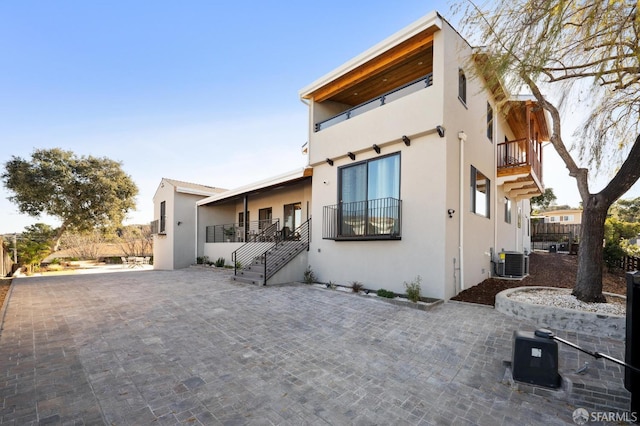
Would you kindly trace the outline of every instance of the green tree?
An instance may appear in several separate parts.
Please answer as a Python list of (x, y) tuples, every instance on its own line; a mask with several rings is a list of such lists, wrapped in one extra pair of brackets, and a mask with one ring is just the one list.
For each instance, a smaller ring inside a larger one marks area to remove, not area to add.
[(620, 220), (626, 222), (640, 222), (640, 197), (633, 199), (620, 199), (614, 203), (611, 209), (611, 213)]
[(543, 194), (531, 198), (531, 206), (532, 210), (538, 211), (544, 211), (548, 209), (557, 199), (554, 193), (552, 188), (546, 188)]
[(73, 152), (56, 148), (35, 150), (29, 161), (15, 156), (5, 164), (5, 169), (1, 177), (6, 188), (14, 194), (9, 199), (18, 205), (20, 211), (35, 217), (45, 213), (60, 219), (61, 225), (55, 237), (54, 249), (57, 250), (62, 235), (68, 230), (80, 232), (90, 230), (96, 227), (115, 227), (120, 225), (128, 212), (135, 208), (135, 197), (138, 191), (137, 186), (122, 169), (120, 163), (107, 158), (98, 158), (90, 156), (76, 156)]
[(32, 273), (35, 267), (39, 265), (52, 251), (52, 244), (56, 234), (57, 230), (48, 225), (41, 223), (37, 223), (25, 228), (17, 242), (17, 248), (18, 264), (27, 267), (28, 273)]
[[(488, 87), (503, 87), (514, 92), (524, 83), (540, 105), (551, 117), (551, 143), (565, 164), (571, 177), (575, 178), (582, 201), (583, 211), (577, 276), (573, 294), (584, 302), (603, 302), (602, 289), (604, 224), (609, 207), (640, 178), (640, 121), (637, 114), (640, 101), (640, 22), (637, 12), (637, 0), (603, 2), (560, 0), (499, 0), (489, 4), (489, 9), (483, 10), (471, 2), (466, 2), (465, 28), (471, 35), (480, 37), (487, 46), (477, 62), (480, 77), (485, 78)], [(576, 136), (575, 149), (572, 153), (565, 143), (562, 132), (562, 111), (573, 113), (565, 106), (584, 112), (586, 117)], [(596, 171), (603, 162), (618, 171), (601, 192), (591, 193), (589, 185), (589, 168)]]
[(620, 259), (629, 253), (625, 249), (627, 240), (636, 237), (640, 231), (640, 222), (633, 223), (625, 222), (613, 217), (606, 218), (604, 237), (605, 235), (604, 258), (605, 263), (610, 270), (615, 267)]

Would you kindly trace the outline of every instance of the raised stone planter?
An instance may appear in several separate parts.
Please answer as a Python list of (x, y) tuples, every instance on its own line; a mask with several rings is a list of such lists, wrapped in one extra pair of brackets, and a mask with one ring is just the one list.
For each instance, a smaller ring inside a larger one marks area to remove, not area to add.
[[(622, 315), (605, 314), (531, 303), (517, 300), (511, 297), (516, 292), (534, 291), (542, 289), (567, 292), (571, 290), (549, 287), (520, 287), (502, 291), (496, 295), (495, 306), (496, 310), (510, 316), (529, 320), (535, 323), (540, 327), (584, 333), (600, 337), (606, 337), (618, 339), (625, 339), (626, 317)], [(603, 293), (608, 297), (615, 297), (626, 300), (624, 296), (607, 293)]]

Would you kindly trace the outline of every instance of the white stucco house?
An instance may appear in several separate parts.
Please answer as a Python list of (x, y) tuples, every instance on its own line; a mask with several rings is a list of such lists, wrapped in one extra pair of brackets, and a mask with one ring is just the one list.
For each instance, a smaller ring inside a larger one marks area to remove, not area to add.
[(154, 220), (151, 224), (154, 236), (153, 249), (154, 269), (168, 270), (185, 268), (194, 263), (196, 222), (196, 212), (195, 203), (199, 200), (226, 190), (203, 185), (179, 181), (172, 179), (162, 178), (153, 198), (154, 204)]
[(530, 252), (529, 226), (529, 198), (542, 193), (541, 142), (549, 137), (545, 117), (530, 97), (507, 97), (499, 110), (497, 98), (508, 96), (502, 90), (492, 91), (485, 87), (481, 78), (472, 78), (475, 50), (435, 11), (405, 28), (301, 90), (299, 95), (309, 103), (309, 163), (314, 170), (312, 242), (308, 261), (320, 280), (342, 283), (358, 280), (368, 288), (383, 288), (403, 293), (403, 283), (421, 276), (423, 295), (446, 299), (490, 276), (497, 253), (503, 251)]
[[(299, 96), (309, 107), (308, 167), (265, 181), (197, 200), (197, 236), (191, 257), (206, 255), (212, 259), (223, 257), (235, 266), (237, 276), (248, 275), (250, 281), (264, 284), (301, 280), (303, 271), (310, 267), (319, 281), (347, 285), (356, 280), (371, 290), (383, 289), (404, 293), (403, 283), (422, 277), (422, 295), (446, 300), (497, 272), (505, 273), (499, 252), (508, 252), (506, 270), (515, 265), (515, 274), (526, 274), (526, 253), (531, 250), (529, 231), (529, 199), (543, 192), (541, 143), (548, 140), (547, 118), (532, 97), (512, 96), (499, 87), (488, 90), (481, 77), (472, 77), (478, 53), (438, 13), (432, 12), (300, 90)], [(289, 257), (287, 265), (271, 273), (268, 259)]]

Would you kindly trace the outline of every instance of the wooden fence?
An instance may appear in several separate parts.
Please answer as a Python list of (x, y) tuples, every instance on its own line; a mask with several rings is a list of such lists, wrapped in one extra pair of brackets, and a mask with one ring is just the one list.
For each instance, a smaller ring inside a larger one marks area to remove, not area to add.
[(640, 258), (637, 257), (625, 256), (615, 265), (625, 271), (635, 271), (640, 270)]
[(548, 237), (552, 235), (570, 235), (573, 240), (577, 239), (580, 234), (581, 224), (571, 224), (549, 223), (531, 223), (531, 232), (532, 240), (538, 240), (542, 237)]

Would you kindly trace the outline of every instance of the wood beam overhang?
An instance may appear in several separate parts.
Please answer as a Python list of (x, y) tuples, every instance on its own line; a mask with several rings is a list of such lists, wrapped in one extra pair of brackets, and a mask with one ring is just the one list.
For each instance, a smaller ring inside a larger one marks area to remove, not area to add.
[(431, 27), (384, 52), (372, 59), (303, 97), (307, 99), (312, 99), (316, 102), (322, 102), (341, 92), (362, 82), (371, 77), (381, 73), (388, 69), (401, 63), (422, 50), (426, 49), (432, 45), (433, 41), (433, 35), (439, 28)]

